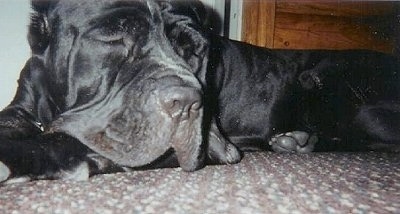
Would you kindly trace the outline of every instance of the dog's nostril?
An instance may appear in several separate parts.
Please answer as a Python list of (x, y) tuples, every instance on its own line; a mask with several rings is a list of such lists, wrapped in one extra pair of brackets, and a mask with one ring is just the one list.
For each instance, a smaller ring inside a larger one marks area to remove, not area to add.
[(185, 87), (173, 87), (163, 91), (161, 99), (162, 106), (165, 111), (173, 118), (188, 119), (196, 116), (199, 110), (202, 106), (201, 101), (201, 96), (197, 89)]

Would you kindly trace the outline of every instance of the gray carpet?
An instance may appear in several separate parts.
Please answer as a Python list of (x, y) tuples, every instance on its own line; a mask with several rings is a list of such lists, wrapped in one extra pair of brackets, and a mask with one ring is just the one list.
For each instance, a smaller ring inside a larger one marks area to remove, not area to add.
[(247, 153), (241, 163), (229, 166), (209, 166), (194, 173), (187, 173), (178, 168), (174, 169), (163, 169), (96, 176), (85, 182), (41, 181), (19, 184), (14, 184), (0, 187), (0, 213), (122, 213), (281, 213), (400, 213), (400, 155), (393, 153), (319, 153), (303, 155), (295, 154), (253, 153)]

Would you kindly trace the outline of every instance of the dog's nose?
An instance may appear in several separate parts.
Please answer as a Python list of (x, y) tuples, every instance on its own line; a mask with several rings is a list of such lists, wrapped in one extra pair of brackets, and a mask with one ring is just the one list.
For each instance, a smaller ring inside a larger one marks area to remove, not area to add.
[(164, 90), (161, 94), (161, 103), (162, 107), (172, 118), (177, 119), (183, 120), (191, 118), (192, 119), (197, 117), (199, 110), (202, 106), (202, 98), (200, 93), (198, 89), (193, 88), (189, 87), (172, 87)]

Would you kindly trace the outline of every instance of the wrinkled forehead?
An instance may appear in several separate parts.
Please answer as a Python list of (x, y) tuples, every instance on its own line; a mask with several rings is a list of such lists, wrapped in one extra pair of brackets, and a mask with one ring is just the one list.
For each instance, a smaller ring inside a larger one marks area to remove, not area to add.
[(152, 16), (156, 7), (153, 1), (139, 0), (59, 0), (49, 15), (49, 20), (56, 19), (61, 20), (64, 22), (73, 24), (79, 26), (79, 25), (83, 26), (88, 24), (92, 21), (99, 18), (109, 16), (117, 15), (122, 12), (127, 13), (134, 15), (139, 15), (142, 17), (147, 17), (150, 19)]

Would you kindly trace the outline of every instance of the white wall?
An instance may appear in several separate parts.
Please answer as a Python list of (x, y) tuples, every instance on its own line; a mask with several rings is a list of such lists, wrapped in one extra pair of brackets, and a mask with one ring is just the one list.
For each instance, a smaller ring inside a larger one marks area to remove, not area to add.
[(242, 20), (243, 0), (230, 0), (230, 5), (229, 24), (229, 38), (231, 39), (240, 41), (241, 40), (242, 26)]
[(27, 40), (27, 28), (29, 21), (29, 17), (30, 9), (29, 0), (0, 0), (0, 109), (4, 108), (12, 99), (15, 93), (17, 85), (17, 80), (20, 72), (30, 55), (29, 46)]

